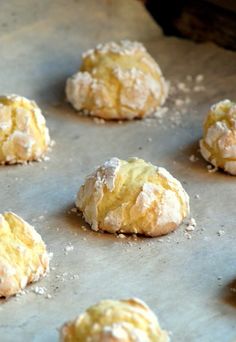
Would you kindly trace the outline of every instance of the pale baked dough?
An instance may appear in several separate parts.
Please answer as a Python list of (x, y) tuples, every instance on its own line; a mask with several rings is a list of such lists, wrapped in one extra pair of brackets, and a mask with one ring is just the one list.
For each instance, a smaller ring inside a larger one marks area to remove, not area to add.
[(39, 280), (41, 276), (44, 276), (48, 270), (49, 266), (49, 259), (46, 247), (40, 236), (35, 229), (21, 218), (13, 213), (9, 212), (5, 212), (4, 214), (0, 214), (0, 297), (8, 297), (17, 293), (25, 288), (28, 283), (34, 282)]
[(48, 149), (50, 143), (50, 139), (48, 129), (46, 125), (45, 119), (36, 103), (25, 98), (15, 95), (10, 95), (6, 96), (0, 96), (0, 163), (2, 164), (9, 163), (7, 164), (23, 163), (28, 161), (39, 160), (44, 157), (45, 154)]
[(82, 314), (75, 319), (75, 320), (64, 325), (61, 330), (61, 342), (168, 342), (169, 340), (167, 333), (161, 329), (156, 316), (145, 303), (137, 299), (119, 300), (104, 300), (89, 308)]
[(189, 213), (189, 198), (179, 181), (172, 177), (168, 171), (161, 167), (157, 167), (138, 158), (132, 158), (128, 161), (124, 161), (117, 158), (112, 158), (106, 162), (87, 178), (79, 191), (76, 202), (77, 208), (82, 212), (85, 219), (91, 226), (93, 230), (102, 230), (114, 233), (136, 233), (151, 236), (157, 236), (168, 233), (176, 228)]
[(206, 118), (204, 125), (204, 131), (203, 138), (200, 142), (200, 147), (202, 156), (208, 161), (216, 167), (221, 168), (232, 175), (236, 175), (236, 103), (229, 100), (223, 100), (212, 106)]
[(95, 48), (84, 53), (82, 57), (82, 64), (79, 72), (78, 72), (68, 79), (66, 85), (66, 95), (68, 100), (76, 110), (81, 111), (85, 114), (93, 116), (97, 116), (106, 119), (127, 119), (140, 118), (150, 115), (158, 109), (164, 102), (167, 96), (167, 86), (159, 66), (149, 54), (141, 43), (126, 41), (122, 41), (118, 43), (111, 42), (99, 45)]

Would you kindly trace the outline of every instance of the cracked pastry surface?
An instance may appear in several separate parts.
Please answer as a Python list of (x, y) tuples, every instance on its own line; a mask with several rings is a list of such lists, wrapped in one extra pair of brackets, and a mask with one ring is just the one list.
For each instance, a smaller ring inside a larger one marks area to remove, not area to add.
[(49, 259), (46, 247), (41, 237), (34, 228), (17, 215), (11, 212), (5, 212), (4, 214), (0, 214), (0, 297), (8, 297), (17, 293), (26, 287), (27, 284), (38, 281), (41, 277), (45, 275), (49, 267)]
[(45, 119), (40, 109), (35, 102), (16, 95), (10, 95), (6, 96), (0, 96), (0, 163), (2, 164), (9, 163), (7, 164), (23, 163), (28, 161), (39, 160), (44, 157), (45, 154), (48, 149), (50, 142), (49, 134)]
[(64, 342), (168, 342), (169, 340), (167, 333), (161, 329), (156, 316), (145, 303), (137, 299), (128, 299), (126, 300), (104, 300), (87, 309), (84, 313), (77, 317), (75, 320), (64, 325), (61, 330), (61, 341)]
[(207, 116), (204, 124), (204, 128), (203, 139), (200, 140), (200, 147), (201, 153), (205, 160), (206, 160), (218, 168), (221, 168), (232, 175), (236, 175), (236, 103), (229, 100), (223, 100), (212, 106)]
[(164, 103), (167, 96), (167, 86), (159, 66), (149, 54), (141, 43), (124, 40), (118, 43), (112, 42), (104, 44), (100, 44), (94, 49), (89, 50), (82, 55), (82, 64), (79, 72), (68, 78), (66, 85), (66, 95), (68, 100), (76, 110), (81, 111), (85, 114), (100, 117), (104, 119), (132, 119), (136, 117), (141, 118), (150, 115), (154, 112)]
[(151, 236), (157, 236), (169, 233), (175, 229), (189, 213), (189, 199), (180, 182), (170, 175), (170, 174), (165, 168), (157, 167), (138, 158), (132, 158), (127, 161), (121, 160), (117, 158), (112, 158), (99, 167), (96, 171), (86, 178), (85, 182), (81, 187), (78, 193), (76, 203), (77, 208), (82, 212), (85, 219), (91, 226), (93, 230), (103, 230), (112, 233), (136, 233)]

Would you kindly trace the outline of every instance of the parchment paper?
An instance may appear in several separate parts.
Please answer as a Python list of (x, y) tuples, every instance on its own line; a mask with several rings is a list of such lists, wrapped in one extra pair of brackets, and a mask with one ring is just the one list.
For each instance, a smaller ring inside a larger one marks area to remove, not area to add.
[[(222, 49), (210, 43), (198, 45), (186, 40), (165, 37), (140, 3), (133, 0), (102, 0), (74, 1), (70, 0), (42, 1), (2, 1), (0, 15), (0, 93), (16, 93), (36, 100), (46, 116), (51, 135), (56, 143), (50, 155), (50, 161), (24, 166), (0, 166), (0, 211), (11, 210), (35, 225), (53, 254), (51, 274), (39, 282), (28, 287), (26, 294), (0, 302), (0, 342), (18, 341), (53, 342), (58, 340), (58, 327), (101, 299), (137, 297), (146, 301), (158, 316), (162, 327), (172, 332), (172, 341), (232, 342), (236, 337), (236, 298), (232, 288), (236, 277), (235, 262), (236, 215), (235, 202), (236, 179), (221, 172), (210, 173), (198, 152), (198, 140), (201, 136), (202, 121), (210, 105), (223, 98), (235, 98), (236, 54)], [(181, 181), (191, 198), (191, 215), (197, 222), (196, 230), (187, 235), (185, 223), (174, 233), (160, 239), (134, 238), (121, 239), (108, 234), (101, 234), (80, 228), (86, 224), (74, 213), (68, 213), (74, 205), (75, 196), (86, 175), (108, 158), (114, 156), (123, 158), (138, 156), (166, 168)], [(166, 78), (171, 82), (172, 92), (165, 106), (167, 111), (163, 117), (134, 122), (97, 124), (93, 119), (80, 117), (64, 100), (65, 79), (79, 68), (81, 53), (97, 43), (124, 38), (141, 41), (159, 63)], [(205, 77), (199, 83), (194, 79), (199, 73)], [(44, 289), (44, 295), (36, 294), (37, 286)], [(74, 249), (68, 252), (70, 244)]]

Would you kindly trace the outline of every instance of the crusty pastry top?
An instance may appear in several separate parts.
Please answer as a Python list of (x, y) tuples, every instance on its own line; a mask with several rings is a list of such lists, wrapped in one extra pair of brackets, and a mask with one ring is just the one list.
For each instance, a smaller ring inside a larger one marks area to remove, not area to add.
[(45, 275), (48, 270), (49, 264), (49, 258), (46, 249), (46, 247), (40, 236), (35, 229), (21, 218), (13, 213), (9, 212), (5, 212), (4, 214), (0, 214), (0, 297), (7, 297), (15, 294), (24, 288), (28, 283), (38, 281), (41, 276)]
[(216, 167), (222, 168), (229, 173), (236, 176), (236, 103), (229, 100), (224, 100), (212, 106), (208, 114), (204, 124), (204, 133), (203, 138), (200, 142), (201, 153), (206, 160), (210, 162)]
[(170, 173), (163, 168), (157, 167), (138, 158), (132, 158), (127, 161), (121, 160), (117, 158), (112, 158), (97, 169), (94, 173), (87, 177), (85, 184), (81, 187), (77, 198), (76, 205), (82, 212), (86, 221), (91, 225), (94, 230), (102, 229), (109, 232), (138, 233), (153, 236), (165, 234), (177, 227), (189, 212), (189, 199), (180, 182), (170, 175)]
[(38, 160), (44, 156), (50, 143), (50, 139), (48, 129), (46, 125), (45, 119), (36, 103), (25, 98), (15, 95), (10, 95), (6, 96), (0, 96), (0, 163), (7, 163), (11, 164), (18, 163), (22, 163), (33, 160)]
[(61, 341), (64, 342), (168, 342), (169, 340), (167, 333), (160, 328), (157, 318), (145, 303), (137, 299), (119, 300), (104, 300), (86, 310), (86, 312), (81, 315), (74, 321), (64, 325), (61, 331)]
[(118, 43), (112, 42), (104, 44), (100, 44), (95, 48), (84, 53), (82, 57), (83, 59), (80, 71), (67, 80), (66, 91), (68, 101), (78, 110), (83, 110), (84, 114), (101, 117), (105, 119), (132, 119), (136, 117), (143, 117), (151, 114), (164, 103), (167, 95), (167, 86), (160, 69), (158, 65), (148, 53), (143, 45), (137, 42), (122, 41)]

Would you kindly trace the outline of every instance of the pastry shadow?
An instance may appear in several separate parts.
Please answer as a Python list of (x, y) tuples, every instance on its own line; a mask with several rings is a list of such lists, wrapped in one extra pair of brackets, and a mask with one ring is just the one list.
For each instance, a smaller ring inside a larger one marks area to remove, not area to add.
[(233, 279), (233, 280), (224, 286), (221, 293), (221, 297), (224, 302), (225, 303), (229, 305), (235, 309), (236, 309), (236, 278)]
[(37, 92), (37, 101), (39, 102), (46, 103), (50, 106), (52, 106), (58, 104), (58, 106), (65, 101), (65, 88), (66, 80), (68, 76), (67, 74), (64, 74), (51, 79)]
[[(181, 147), (175, 154), (173, 158), (177, 163), (187, 170), (191, 170), (191, 172), (196, 173), (202, 176), (211, 175), (213, 172), (215, 176), (223, 177), (222, 176), (228, 177), (229, 175), (222, 170), (221, 169), (215, 170), (213, 165), (212, 170), (208, 170), (207, 166), (211, 164), (205, 160), (202, 156), (200, 152), (199, 143), (199, 139), (198, 139)], [(193, 160), (190, 159), (193, 158)]]
[[(176, 161), (180, 162), (186, 167), (190, 168), (195, 171), (200, 172), (204, 172), (204, 174), (207, 170), (206, 168), (208, 164), (203, 158), (200, 152), (199, 147), (199, 140), (195, 140), (190, 143), (186, 144), (180, 149), (178, 151), (176, 155)], [(192, 156), (193, 160), (191, 162), (191, 158)]]
[[(74, 232), (78, 232), (95, 237), (104, 238), (112, 240), (116, 242), (132, 241), (133, 243), (141, 241), (146, 241), (156, 239), (152, 237), (139, 234), (123, 234), (119, 232), (113, 234), (113, 233), (108, 232), (100, 230), (96, 231), (92, 230), (90, 226), (84, 219), (81, 212), (74, 210), (70, 210), (75, 208), (73, 201), (72, 203), (63, 208), (57, 215), (58, 219), (65, 221)], [(164, 234), (161, 238), (165, 236)], [(118, 236), (121, 235), (122, 237)]]

